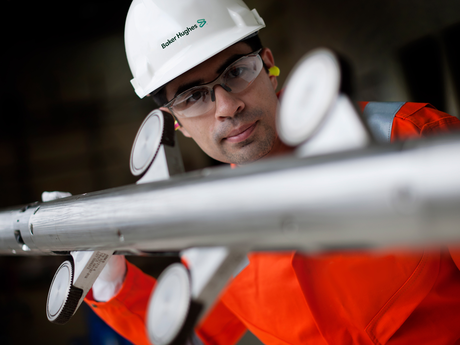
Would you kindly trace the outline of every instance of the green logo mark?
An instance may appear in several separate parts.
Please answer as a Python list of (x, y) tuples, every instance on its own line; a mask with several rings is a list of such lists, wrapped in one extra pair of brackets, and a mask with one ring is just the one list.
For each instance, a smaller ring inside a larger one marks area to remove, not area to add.
[(201, 29), (206, 23), (206, 20), (204, 19), (200, 19), (196, 21), (199, 25)]

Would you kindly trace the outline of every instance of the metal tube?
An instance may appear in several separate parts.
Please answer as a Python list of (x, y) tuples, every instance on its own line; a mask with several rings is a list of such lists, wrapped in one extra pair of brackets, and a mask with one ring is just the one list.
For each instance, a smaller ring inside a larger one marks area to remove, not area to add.
[(397, 245), (419, 245), (460, 242), (460, 161), (457, 157), (460, 151), (460, 136), (447, 138), (412, 142), (405, 146), (401, 144), (376, 147), (342, 154), (301, 159), (291, 157), (257, 163), (237, 169), (221, 168), (186, 174), (167, 181), (136, 185), (80, 195), (45, 203), (38, 203), (21, 212), (21, 207), (0, 211), (0, 254), (48, 255), (54, 252), (77, 250), (114, 249), (120, 251), (162, 251), (179, 250), (194, 246), (229, 246), (248, 245), (255, 250), (282, 249), (318, 250), (334, 248), (381, 247)]

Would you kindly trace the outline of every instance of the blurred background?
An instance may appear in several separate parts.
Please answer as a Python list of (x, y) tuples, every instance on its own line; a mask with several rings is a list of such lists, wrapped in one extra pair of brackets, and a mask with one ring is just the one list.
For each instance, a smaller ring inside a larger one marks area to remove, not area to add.
[[(123, 35), (125, 17), (130, 4), (129, 0), (108, 1), (84, 0), (73, 3), (5, 0), (2, 7), (2, 41), (0, 97), (0, 208), (41, 200), (41, 191), (60, 190), (77, 194), (135, 183), (129, 171), (129, 154), (136, 133), (145, 116), (156, 107), (150, 98), (140, 100), (134, 93), (129, 81), (131, 76), (124, 52)], [(259, 33), (264, 45), (271, 48), (281, 72), (280, 87), (298, 59), (312, 49), (322, 46), (332, 48), (349, 59), (354, 67), (355, 99), (365, 101), (410, 101), (429, 102), (439, 109), (456, 116), (460, 114), (460, 2), (453, 0), (347, 0), (300, 1), (296, 0), (247, 0), (248, 7), (257, 9), (268, 26)], [(46, 320), (45, 305), (48, 288), (55, 271), (64, 258), (58, 257), (0, 257), (0, 344), (123, 344), (122, 340), (108, 334), (104, 340), (94, 338), (100, 325), (88, 309), (82, 308), (66, 326), (56, 326)], [(217, 164), (201, 152), (194, 142), (178, 134), (186, 170), (190, 171)], [(153, 266), (151, 259), (129, 258), (152, 275), (157, 275), (170, 260), (157, 260)], [(250, 343), (254, 340), (249, 337), (244, 340)]]

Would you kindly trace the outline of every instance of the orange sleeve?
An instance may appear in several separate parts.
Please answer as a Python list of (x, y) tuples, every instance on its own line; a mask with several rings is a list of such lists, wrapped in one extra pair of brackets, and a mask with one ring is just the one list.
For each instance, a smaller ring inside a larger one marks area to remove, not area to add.
[[(99, 302), (95, 301), (91, 289), (84, 300), (93, 310), (96, 314), (104, 320), (108, 325), (125, 338), (137, 345), (150, 345), (146, 331), (146, 315), (149, 298), (156, 282), (154, 278), (146, 274), (132, 264), (127, 261), (127, 272), (125, 280), (121, 289), (116, 296), (106, 302)], [(218, 301), (201, 324), (197, 327), (196, 332), (204, 343), (210, 345), (230, 345), (236, 343), (245, 332), (246, 328), (239, 320), (222, 302)]]
[(210, 345), (231, 345), (236, 343), (243, 335), (247, 329), (245, 325), (219, 300), (218, 300), (206, 317), (198, 326), (196, 330), (197, 334), (204, 343)]
[(408, 102), (403, 105), (394, 118), (391, 137), (391, 141), (400, 140), (406, 140), (412, 138), (428, 137), (429, 136), (450, 133), (460, 130), (460, 120), (455, 117), (436, 109), (428, 103), (416, 103)]
[(93, 310), (93, 311), (118, 333), (130, 341), (137, 345), (150, 345), (145, 329), (146, 310), (151, 292), (156, 282), (154, 278), (144, 273), (131, 263), (127, 262), (127, 274), (123, 286), (116, 296), (106, 302), (100, 302), (94, 301), (91, 289), (84, 300)]

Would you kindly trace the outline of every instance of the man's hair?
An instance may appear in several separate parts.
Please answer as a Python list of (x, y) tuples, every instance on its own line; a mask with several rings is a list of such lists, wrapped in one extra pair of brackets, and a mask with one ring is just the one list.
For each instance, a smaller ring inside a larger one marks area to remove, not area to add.
[[(238, 42), (239, 43), (241, 42), (246, 44), (250, 47), (252, 52), (256, 51), (263, 48), (260, 38), (257, 32), (245, 38)], [(162, 106), (168, 102), (166, 95), (165, 87), (163, 85), (158, 91), (153, 93), (152, 97), (157, 106)]]

